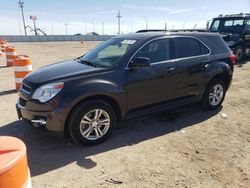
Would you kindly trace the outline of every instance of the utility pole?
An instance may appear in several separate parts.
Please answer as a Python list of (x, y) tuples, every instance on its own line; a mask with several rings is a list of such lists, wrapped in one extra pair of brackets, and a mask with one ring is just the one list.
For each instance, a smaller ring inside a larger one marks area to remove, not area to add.
[(121, 18), (120, 11), (119, 9), (117, 17), (118, 19), (118, 34), (119, 36), (121, 32), (120, 25), (120, 20)]
[(52, 35), (54, 35), (54, 28), (53, 23), (51, 28), (52, 32)]
[(167, 31), (167, 23), (165, 23), (165, 31)]
[(65, 34), (68, 35), (68, 25), (69, 24), (65, 23)]
[(18, 3), (20, 8), (21, 8), (22, 16), (23, 22), (24, 32), (27, 37), (26, 26), (24, 16), (23, 7), (24, 9), (24, 2), (20, 0)]

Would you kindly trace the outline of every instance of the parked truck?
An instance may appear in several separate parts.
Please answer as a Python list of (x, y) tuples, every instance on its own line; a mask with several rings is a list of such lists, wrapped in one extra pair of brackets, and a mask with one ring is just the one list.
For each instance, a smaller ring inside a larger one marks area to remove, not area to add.
[(216, 18), (214, 18), (209, 28), (209, 31), (214, 32), (218, 32), (220, 33), (227, 44), (236, 56), (237, 61), (241, 61), (245, 56), (249, 56), (250, 54), (250, 13), (245, 13), (247, 14), (239, 13), (241, 14), (220, 15)]

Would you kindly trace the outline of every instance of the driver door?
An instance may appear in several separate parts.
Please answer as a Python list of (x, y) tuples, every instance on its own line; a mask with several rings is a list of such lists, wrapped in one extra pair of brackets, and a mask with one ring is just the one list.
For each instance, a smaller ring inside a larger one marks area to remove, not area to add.
[(150, 67), (134, 68), (126, 68), (126, 77), (127, 81), (126, 86), (128, 106), (128, 109), (132, 109), (165, 101), (170, 99), (174, 97), (174, 90), (172, 89), (175, 81), (173, 76), (175, 67), (175, 61), (172, 61), (173, 56), (172, 51), (172, 39), (168, 38), (161, 38), (148, 43), (143, 47), (133, 56), (132, 61), (137, 57), (142, 57), (149, 58), (150, 62)]

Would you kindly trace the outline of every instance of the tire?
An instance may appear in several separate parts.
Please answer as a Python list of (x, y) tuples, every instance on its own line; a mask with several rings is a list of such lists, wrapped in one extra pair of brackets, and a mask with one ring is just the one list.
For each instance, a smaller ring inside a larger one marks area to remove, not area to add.
[(109, 104), (104, 101), (100, 100), (89, 100), (91, 101), (84, 102), (78, 105), (71, 114), (69, 118), (69, 133), (73, 140), (77, 143), (85, 145), (95, 145), (100, 143), (104, 141), (109, 137), (110, 137), (116, 124), (116, 114), (113, 108)]
[(243, 60), (245, 56), (244, 48), (240, 45), (238, 46), (236, 46), (235, 50), (234, 48), (234, 53), (236, 57), (236, 61), (239, 62)]
[[(210, 82), (207, 87), (203, 95), (202, 102), (202, 106), (207, 110), (214, 110), (219, 108), (223, 102), (225, 97), (226, 92), (226, 88), (225, 83), (223, 80), (216, 78), (211, 81)], [(222, 93), (220, 92), (222, 89)]]

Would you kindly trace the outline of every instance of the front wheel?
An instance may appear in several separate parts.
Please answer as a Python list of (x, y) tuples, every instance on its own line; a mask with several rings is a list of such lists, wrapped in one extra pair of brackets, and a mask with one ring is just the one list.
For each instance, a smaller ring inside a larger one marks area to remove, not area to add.
[(211, 110), (218, 109), (221, 105), (224, 100), (226, 92), (226, 89), (224, 81), (220, 79), (213, 79), (208, 85), (203, 95), (202, 102), (203, 107), (208, 110)]
[(77, 106), (75, 110), (72, 113), (69, 119), (69, 132), (73, 140), (78, 143), (88, 145), (93, 145), (98, 144), (104, 141), (111, 135), (116, 123), (116, 114), (113, 109), (109, 104), (104, 101), (100, 100), (90, 100), (92, 101), (85, 102)]

